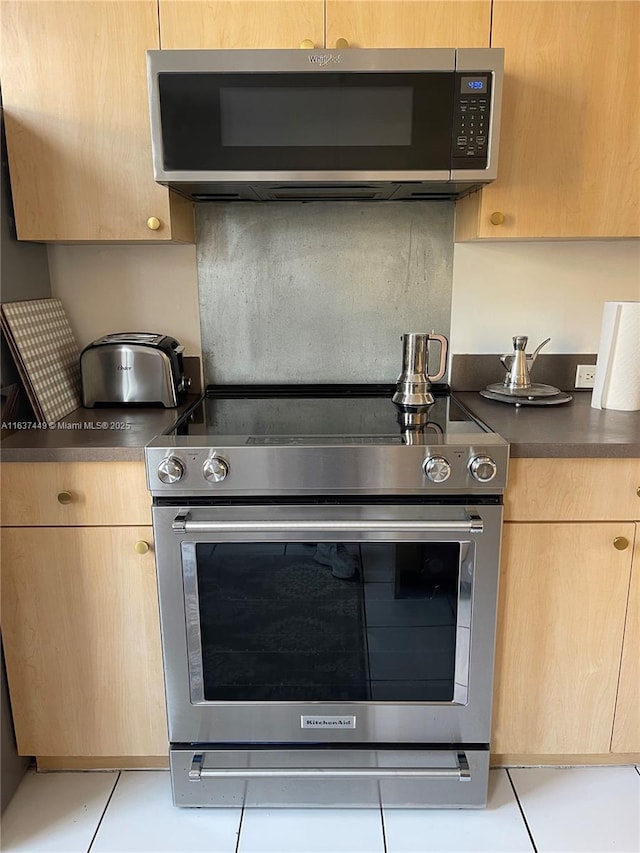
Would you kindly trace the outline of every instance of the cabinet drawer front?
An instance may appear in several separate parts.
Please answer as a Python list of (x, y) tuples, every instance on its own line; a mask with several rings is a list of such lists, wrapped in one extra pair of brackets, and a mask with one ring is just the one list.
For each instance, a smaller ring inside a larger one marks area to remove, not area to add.
[(552, 521), (557, 520), (580, 521), (640, 520), (640, 459), (551, 459), (515, 459), (510, 462), (508, 484), (505, 496), (505, 521)]
[(70, 463), (4, 463), (1, 470), (2, 490), (2, 525), (7, 526), (68, 526), (151, 525), (151, 498), (146, 486), (144, 462), (76, 462)]

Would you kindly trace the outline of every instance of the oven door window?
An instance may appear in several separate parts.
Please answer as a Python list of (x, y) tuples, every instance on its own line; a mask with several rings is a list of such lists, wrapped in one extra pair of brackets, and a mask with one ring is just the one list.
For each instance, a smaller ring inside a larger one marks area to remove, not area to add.
[(182, 544), (182, 552), (191, 702), (292, 701), (466, 702), (470, 640), (473, 544), (465, 542), (356, 544), (323, 542), (306, 544), (252, 543)]
[(455, 72), (421, 73), (326, 73), (316, 75), (307, 73), (257, 74), (160, 73), (158, 78), (163, 140), (163, 158), (165, 170), (190, 172), (277, 171), (445, 170), (451, 168), (451, 132), (456, 80)]

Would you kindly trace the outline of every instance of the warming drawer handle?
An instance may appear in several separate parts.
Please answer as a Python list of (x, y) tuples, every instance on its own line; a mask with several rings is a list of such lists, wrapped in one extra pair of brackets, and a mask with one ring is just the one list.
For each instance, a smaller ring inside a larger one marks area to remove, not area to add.
[(479, 534), (483, 532), (484, 526), (482, 519), (474, 515), (462, 520), (348, 520), (330, 520), (248, 521), (198, 521), (190, 520), (188, 511), (177, 515), (172, 525), (173, 531), (189, 533), (228, 533), (263, 533), (277, 532), (290, 533), (311, 531), (323, 533), (342, 532), (418, 532), (445, 533), (452, 532), (472, 534)]
[(462, 782), (471, 781), (471, 773), (465, 753), (456, 753), (456, 767), (439, 767), (427, 768), (405, 767), (355, 767), (351, 768), (337, 767), (244, 767), (222, 768), (202, 767), (205, 753), (195, 753), (188, 776), (191, 781), (199, 781), (203, 778), (232, 778), (253, 779), (276, 778), (308, 778), (319, 779), (352, 778), (394, 779), (403, 778), (423, 779), (438, 778), (451, 779)]

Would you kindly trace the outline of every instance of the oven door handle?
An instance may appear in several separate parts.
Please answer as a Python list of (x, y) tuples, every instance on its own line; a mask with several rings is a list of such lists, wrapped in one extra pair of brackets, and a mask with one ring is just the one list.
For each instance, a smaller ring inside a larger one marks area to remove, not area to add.
[(324, 534), (350, 532), (412, 532), (481, 534), (484, 530), (484, 523), (478, 515), (468, 514), (467, 519), (455, 520), (347, 520), (302, 520), (254, 521), (201, 521), (191, 520), (189, 511), (185, 511), (176, 515), (171, 527), (177, 533), (288, 533), (311, 532)]
[(464, 782), (471, 780), (471, 774), (467, 758), (463, 751), (456, 754), (456, 766), (423, 768), (415, 767), (233, 767), (202, 767), (206, 753), (194, 753), (188, 776), (190, 781), (199, 781), (204, 778), (228, 779), (233, 778), (251, 779), (278, 778), (309, 778), (316, 779), (357, 778), (390, 779), (409, 778), (418, 779), (441, 778)]

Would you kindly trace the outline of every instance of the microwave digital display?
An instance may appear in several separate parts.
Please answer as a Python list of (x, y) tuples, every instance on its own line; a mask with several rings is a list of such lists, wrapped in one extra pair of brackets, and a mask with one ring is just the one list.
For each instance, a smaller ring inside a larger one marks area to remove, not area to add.
[(463, 94), (486, 94), (488, 90), (488, 78), (485, 76), (462, 76), (460, 92)]

